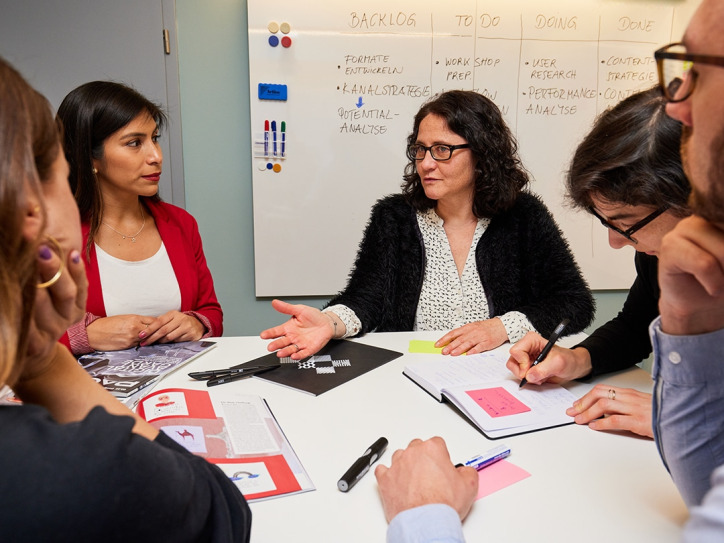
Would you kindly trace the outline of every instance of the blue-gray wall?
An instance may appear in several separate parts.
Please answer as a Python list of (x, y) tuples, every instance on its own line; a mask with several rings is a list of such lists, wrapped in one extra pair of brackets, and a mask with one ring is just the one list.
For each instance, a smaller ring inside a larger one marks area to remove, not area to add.
[[(198, 220), (208, 262), (214, 278), (216, 291), (224, 312), (225, 335), (255, 335), (265, 328), (278, 324), (283, 320), (270, 306), (270, 299), (256, 298), (254, 284), (254, 256), (252, 202), (248, 51), (246, 0), (176, 0), (184, 161), (184, 169), (186, 176), (186, 208)], [(327, 299), (286, 299), (293, 303), (305, 303), (321, 307)], [(284, 254), (279, 254), (279, 262), (284, 264)]]
[[(254, 289), (253, 234), (251, 169), (247, 13), (247, 0), (176, 0), (180, 74), (181, 112), (183, 132), (183, 149), (187, 208), (198, 220), (207, 258), (214, 277), (217, 292), (225, 314), (225, 335), (253, 335), (284, 320), (271, 309), (268, 299), (256, 298)], [(596, 292), (597, 312), (594, 327), (601, 324), (616, 314), (625, 299), (626, 291)], [(319, 307), (327, 300), (322, 298), (286, 299), (293, 303), (305, 303)], [(279, 262), (284, 264), (284, 254), (279, 254)]]

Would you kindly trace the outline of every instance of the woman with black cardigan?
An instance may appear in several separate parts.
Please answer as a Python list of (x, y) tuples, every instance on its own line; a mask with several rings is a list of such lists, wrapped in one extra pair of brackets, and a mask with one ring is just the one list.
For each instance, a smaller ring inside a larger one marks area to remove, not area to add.
[(592, 296), (552, 215), (537, 197), (525, 191), (530, 180), (517, 155), (517, 146), (495, 103), (473, 91), (444, 92), (423, 105), (416, 117), (407, 144), (408, 159), (401, 194), (382, 198), (374, 207), (346, 287), (323, 311), (303, 305), (291, 305), (275, 299), (272, 306), (291, 317), (285, 324), (263, 331), (260, 337), (274, 340), (267, 346), (281, 357), (300, 359), (314, 354), (332, 338), (343, 338), (374, 331), (439, 330), (445, 332), (436, 344), (444, 354), (456, 355), (486, 351), (521, 338), (527, 331), (535, 330), (547, 336), (564, 317), (570, 319), (569, 333), (581, 331), (592, 321), (594, 307)]

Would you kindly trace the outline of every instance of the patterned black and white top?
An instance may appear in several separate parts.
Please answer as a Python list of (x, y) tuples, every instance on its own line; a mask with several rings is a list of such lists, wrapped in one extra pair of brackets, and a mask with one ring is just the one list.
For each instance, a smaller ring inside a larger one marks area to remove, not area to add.
[[(474, 234), (470, 250), (461, 276), (459, 275), (442, 221), (434, 209), (416, 213), (418, 225), (422, 234), (426, 257), (424, 276), (415, 319), (414, 330), (448, 331), (469, 323), (488, 319), (490, 314), (488, 303), (475, 262), (475, 248), (490, 222), (487, 218), (479, 219)], [(512, 311), (497, 317), (502, 321), (511, 342), (516, 342), (529, 331), (536, 329), (522, 312)], [(338, 304), (324, 309), (335, 313), (345, 325), (347, 331), (343, 337), (355, 336), (361, 328), (361, 322), (354, 312), (345, 305)]]

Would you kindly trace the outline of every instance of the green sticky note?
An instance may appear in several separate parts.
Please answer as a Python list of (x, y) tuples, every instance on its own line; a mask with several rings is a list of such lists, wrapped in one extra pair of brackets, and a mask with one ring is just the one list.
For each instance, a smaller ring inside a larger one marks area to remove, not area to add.
[(409, 347), (409, 353), (414, 353), (441, 354), (442, 348), (436, 348), (434, 345), (435, 341), (414, 340), (410, 340)]

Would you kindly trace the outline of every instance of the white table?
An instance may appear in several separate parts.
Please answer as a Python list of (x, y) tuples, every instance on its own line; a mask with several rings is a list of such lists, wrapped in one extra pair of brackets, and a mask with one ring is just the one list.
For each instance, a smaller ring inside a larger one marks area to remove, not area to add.
[[(664, 542), (677, 541), (688, 513), (660, 459), (653, 441), (625, 434), (595, 432), (584, 426), (572, 425), (490, 442), (446, 404), (440, 404), (401, 373), (406, 361), (406, 355), (317, 397), (254, 378), (221, 385), (265, 398), (315, 485), (315, 491), (253, 503), (252, 542), (257, 543), (279, 543), (287, 541), (330, 542), (384, 542), (387, 527), (372, 470), (348, 493), (339, 492), (335, 483), (358, 456), (379, 437), (384, 436), (391, 443), (380, 461), (388, 465), (392, 451), (406, 446), (410, 440), (438, 435), (446, 439), (453, 461), (461, 461), (503, 442), (513, 449), (509, 461), (530, 472), (532, 476), (476, 502), (463, 527), (468, 543), (480, 542)], [(156, 388), (167, 387), (205, 388), (205, 384), (186, 377), (188, 372), (234, 365), (266, 354), (266, 342), (254, 337), (217, 338), (218, 347), (160, 382)], [(410, 339), (438, 339), (440, 333), (371, 333), (358, 341), (406, 353)], [(650, 391), (652, 383), (648, 372), (633, 368), (601, 379), (607, 383)], [(567, 388), (579, 397), (593, 385), (575, 382)]]

